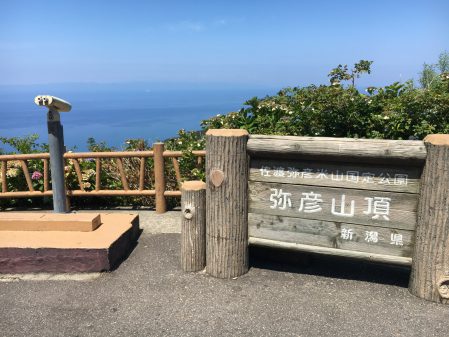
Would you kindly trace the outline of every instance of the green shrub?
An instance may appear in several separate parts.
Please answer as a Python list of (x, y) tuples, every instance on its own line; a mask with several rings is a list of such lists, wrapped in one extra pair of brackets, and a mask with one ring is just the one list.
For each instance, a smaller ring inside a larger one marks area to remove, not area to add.
[[(345, 86), (339, 83), (343, 80), (354, 81), (354, 75), (349, 74), (345, 76), (340, 73), (347, 71), (347, 66), (340, 66), (329, 73), (333, 84), (316, 86), (286, 88), (279, 91), (277, 95), (270, 96), (260, 99), (256, 97), (246, 102), (247, 107), (225, 115), (218, 115), (202, 122), (203, 128), (243, 128), (254, 134), (342, 137), (400, 139), (421, 139), (431, 133), (449, 133), (449, 75), (445, 73), (440, 74), (438, 83), (428, 88), (416, 88), (411, 80), (401, 84), (397, 82), (385, 87), (369, 87), (363, 94), (353, 85)], [(335, 73), (339, 73), (336, 80)]]
[[(347, 65), (340, 65), (329, 73), (331, 85), (284, 88), (275, 95), (259, 99), (255, 97), (246, 102), (245, 107), (236, 112), (216, 116), (201, 122), (203, 131), (190, 131), (180, 130), (177, 137), (165, 141), (166, 150), (183, 151), (183, 157), (179, 159), (181, 175), (185, 180), (205, 180), (204, 161), (199, 162), (192, 151), (205, 149), (204, 131), (211, 128), (239, 128), (246, 129), (252, 134), (343, 137), (397, 139), (422, 139), (427, 135), (433, 133), (449, 133), (449, 56), (445, 52), (440, 57), (438, 65), (432, 67), (433, 74), (425, 65), (421, 77), (422, 88), (416, 87), (411, 80), (404, 83), (397, 82), (383, 87), (369, 87), (362, 93), (355, 87), (355, 82), (363, 73), (370, 74), (372, 61), (361, 60), (350, 69)], [(140, 197), (116, 197), (115, 198), (71, 198), (76, 207), (90, 207), (128, 205), (138, 205), (154, 206), (154, 198)], [(37, 144), (37, 134), (32, 136), (7, 138), (0, 137), (0, 141), (12, 147), (16, 153), (48, 152), (47, 144)], [(114, 160), (104, 159), (102, 165), (101, 186), (106, 189), (115, 189), (122, 188), (120, 177)], [(10, 162), (8, 169), (8, 187), (10, 191), (28, 189), (19, 162)], [(84, 187), (87, 191), (95, 189), (95, 160), (80, 160)], [(140, 160), (131, 158), (123, 160), (130, 188), (138, 189)], [(37, 199), (0, 200), (0, 206), (34, 205), (39, 206), (50, 204), (48, 199)], [(69, 189), (79, 189), (78, 180), (71, 161), (66, 162), (66, 180)], [(166, 159), (166, 181), (168, 190), (177, 190), (178, 186), (171, 161)], [(124, 151), (150, 150), (149, 144), (139, 139), (126, 140)], [(97, 142), (92, 138), (88, 138), (88, 150), (94, 152), (104, 152), (118, 150), (102, 142)], [(145, 177), (147, 188), (154, 189), (153, 161), (150, 157), (146, 162)], [(42, 161), (29, 161), (30, 173), (42, 172)], [(32, 179), (35, 190), (43, 190), (43, 178)], [(169, 205), (174, 206), (179, 204), (179, 199), (169, 198)]]

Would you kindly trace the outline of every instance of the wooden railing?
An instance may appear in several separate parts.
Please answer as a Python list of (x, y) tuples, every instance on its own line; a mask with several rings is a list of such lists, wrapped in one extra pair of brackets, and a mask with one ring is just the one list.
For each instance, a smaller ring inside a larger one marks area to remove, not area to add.
[[(178, 159), (184, 155), (181, 151), (164, 151), (164, 143), (155, 143), (152, 151), (112, 152), (102, 152), (64, 153), (64, 159), (72, 161), (78, 182), (79, 189), (67, 190), (67, 198), (73, 197), (88, 196), (155, 196), (156, 212), (161, 213), (166, 212), (166, 202), (165, 197), (180, 197), (181, 193), (179, 189), (182, 179)], [(1, 169), (1, 187), (0, 198), (20, 198), (52, 196), (53, 192), (50, 188), (50, 176), (49, 163), (50, 157), (49, 153), (37, 153), (33, 154), (22, 154), (0, 155)], [(102, 159), (115, 159), (117, 168), (122, 185), (122, 189), (101, 189), (101, 177)], [(7, 165), (8, 161), (18, 161), (23, 172), (28, 187), (28, 191), (8, 191), (7, 176)], [(84, 187), (80, 163), (80, 159), (95, 159), (95, 190), (87, 191)], [(123, 162), (123, 158), (137, 158), (140, 160), (138, 189), (130, 189), (128, 181), (125, 172)], [(28, 160), (43, 160), (43, 191), (36, 191), (33, 186), (32, 179), (28, 167)], [(176, 179), (178, 186), (178, 190), (166, 190), (165, 161), (166, 158), (171, 159)], [(146, 159), (152, 157), (154, 162), (154, 189), (145, 189), (145, 163)], [(193, 151), (193, 154), (197, 159), (200, 165), (205, 155), (205, 151)]]

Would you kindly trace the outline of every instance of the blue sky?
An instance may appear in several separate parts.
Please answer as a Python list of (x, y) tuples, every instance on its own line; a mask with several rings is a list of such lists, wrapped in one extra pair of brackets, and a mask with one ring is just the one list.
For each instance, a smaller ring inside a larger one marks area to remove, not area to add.
[(89, 82), (109, 83), (122, 82), (217, 83), (236, 85), (285, 86), (327, 82), (327, 72), (339, 63), (352, 64), (361, 59), (374, 60), (373, 74), (358, 83), (362, 84), (381, 85), (417, 77), (423, 62), (435, 62), (440, 52), (449, 49), (449, 1), (387, 1), (383, 0), (373, 1), (222, 1), (94, 1), (38, 1), (0, 0), (0, 84), (80, 83)]

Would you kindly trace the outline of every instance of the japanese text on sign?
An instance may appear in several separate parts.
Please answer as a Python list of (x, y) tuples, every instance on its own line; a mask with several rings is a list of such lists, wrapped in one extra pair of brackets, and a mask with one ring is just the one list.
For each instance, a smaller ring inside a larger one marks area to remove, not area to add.
[[(301, 213), (316, 213), (323, 212), (322, 205), (324, 201), (322, 195), (313, 191), (307, 192), (302, 192), (299, 200), (292, 200), (292, 193), (287, 192), (282, 189), (272, 188), (269, 200), (271, 204), (269, 208), (274, 209), (284, 210), (297, 207), (297, 211)], [(390, 221), (390, 210), (391, 198), (374, 196), (364, 198), (364, 209), (363, 214), (377, 220)], [(335, 197), (330, 200), (331, 207), (330, 211), (333, 215), (346, 218), (355, 216), (356, 201), (349, 198), (343, 193), (339, 197)], [(375, 244), (384, 239), (380, 237), (379, 233), (374, 230), (366, 230), (363, 238), (365, 242)], [(347, 227), (342, 227), (340, 233), (340, 239), (350, 241), (355, 240), (356, 234), (355, 230), (348, 225)], [(400, 246), (404, 245), (402, 234), (393, 232), (388, 239), (391, 245)]]
[[(389, 221), (391, 198), (385, 197), (378, 197), (377, 196), (364, 198), (366, 205), (363, 214), (369, 216), (373, 219), (380, 220)], [(308, 192), (303, 192), (299, 202), (298, 212), (306, 213), (315, 213), (323, 211), (322, 205), (323, 201), (321, 193)], [(336, 216), (345, 217), (353, 217), (356, 209), (355, 200), (346, 200), (346, 195), (342, 194), (339, 198), (331, 198), (331, 213)], [(282, 189), (272, 188), (269, 200), (271, 203), (270, 208), (283, 210), (294, 207), (291, 198), (291, 193), (285, 192)]]
[(278, 167), (262, 166), (259, 170), (261, 176), (264, 177), (291, 178), (308, 179), (329, 179), (335, 181), (344, 181), (352, 183), (361, 183), (385, 185), (398, 185), (407, 186), (408, 182), (408, 174), (399, 173), (393, 174), (384, 171), (377, 176), (373, 173), (369, 172), (362, 172), (354, 170), (340, 171), (339, 170), (331, 171), (324, 169), (317, 169), (305, 168), (301, 169), (293, 167)]

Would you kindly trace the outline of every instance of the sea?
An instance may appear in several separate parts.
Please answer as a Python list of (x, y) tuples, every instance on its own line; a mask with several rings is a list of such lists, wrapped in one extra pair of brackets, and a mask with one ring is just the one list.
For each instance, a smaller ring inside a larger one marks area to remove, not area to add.
[[(200, 130), (202, 120), (221, 114), (236, 111), (245, 106), (245, 102), (255, 96), (261, 98), (276, 92), (276, 88), (252, 86), (211, 84), (177, 84), (139, 83), (117, 84), (85, 83), (81, 84), (57, 84), (10, 86), (0, 86), (0, 137), (21, 137), (32, 134), (39, 134), (39, 142), (47, 142), (46, 108), (35, 106), (34, 97), (38, 95), (51, 95), (59, 97), (72, 104), (72, 111), (60, 114), (64, 130), (64, 137), (67, 148), (77, 151), (87, 151), (87, 138), (92, 137), (98, 142), (102, 141), (121, 150), (127, 139), (145, 139), (149, 144), (177, 136), (179, 129), (192, 130)], [(0, 148), (6, 151), (12, 150), (0, 142)]]

